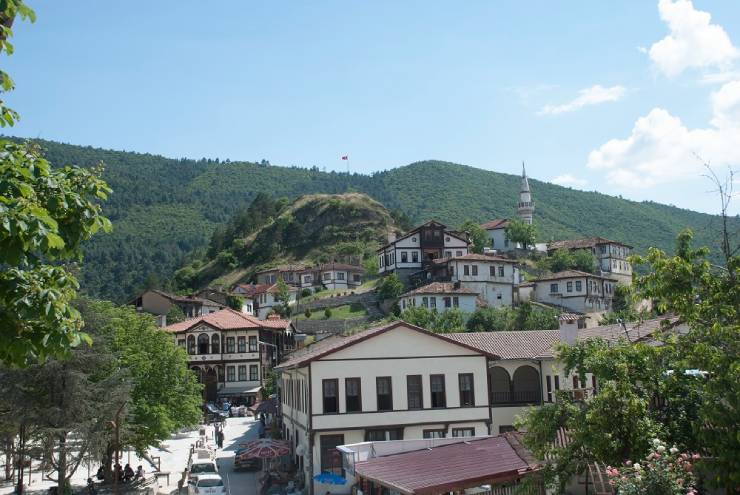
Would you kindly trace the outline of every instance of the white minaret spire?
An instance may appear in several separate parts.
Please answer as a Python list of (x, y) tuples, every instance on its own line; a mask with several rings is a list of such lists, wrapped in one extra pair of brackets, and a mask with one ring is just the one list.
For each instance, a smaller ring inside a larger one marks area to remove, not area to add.
[(522, 176), (519, 201), (518, 204), (518, 215), (522, 221), (528, 224), (533, 224), (533, 217), (535, 206), (532, 200), (531, 192), (526, 173), (524, 162), (522, 162)]

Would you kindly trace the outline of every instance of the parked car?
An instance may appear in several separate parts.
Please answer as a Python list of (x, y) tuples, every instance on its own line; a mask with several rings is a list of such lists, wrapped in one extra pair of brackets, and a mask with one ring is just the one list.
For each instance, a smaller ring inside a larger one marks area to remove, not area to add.
[(218, 468), (215, 460), (194, 458), (191, 462), (188, 471), (188, 483), (191, 484), (195, 483), (201, 476), (208, 475), (218, 474)]
[(189, 493), (192, 489), (192, 495), (225, 495), (226, 493), (225, 487), (221, 476), (217, 474), (204, 474), (192, 483), (189, 484)]
[(213, 403), (208, 403), (204, 405), (204, 412), (206, 416), (207, 421), (212, 422), (221, 422), (225, 421), (228, 416), (228, 413), (219, 408)]

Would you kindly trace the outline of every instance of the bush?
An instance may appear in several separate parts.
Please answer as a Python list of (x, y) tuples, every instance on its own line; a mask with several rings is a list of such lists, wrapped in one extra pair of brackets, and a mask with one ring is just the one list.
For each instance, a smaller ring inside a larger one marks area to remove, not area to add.
[(324, 315), (326, 319), (330, 319), (332, 315), (332, 311), (331, 308), (326, 307), (324, 311)]
[(310, 308), (306, 308), (306, 310), (304, 312), (304, 316), (308, 319), (310, 318), (312, 314)]
[(404, 288), (403, 284), (397, 274), (394, 273), (385, 277), (379, 287), (378, 292), (382, 300), (390, 299), (394, 299), (400, 296), (403, 292)]
[(300, 294), (301, 298), (309, 297), (312, 293), (311, 289), (305, 288), (303, 289), (302, 289)]

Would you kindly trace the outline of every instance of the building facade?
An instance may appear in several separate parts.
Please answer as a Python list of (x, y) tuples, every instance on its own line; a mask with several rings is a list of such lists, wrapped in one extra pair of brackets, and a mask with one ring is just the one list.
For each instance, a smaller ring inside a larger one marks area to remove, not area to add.
[(154, 289), (149, 289), (144, 292), (128, 303), (135, 307), (137, 311), (145, 312), (155, 315), (159, 326), (167, 326), (166, 316), (174, 305), (179, 307), (187, 318), (191, 318), (209, 314), (217, 311), (226, 307), (224, 304), (206, 298), (194, 296), (181, 296)]
[(294, 333), (291, 323), (286, 320), (274, 319), (260, 321), (253, 317), (230, 309), (224, 309), (219, 311), (170, 325), (164, 329), (171, 334), (179, 346), (185, 349), (188, 355), (189, 367), (197, 374), (199, 382), (204, 385), (204, 401), (212, 402), (220, 398), (228, 398), (234, 401), (249, 404), (254, 403), (261, 389), (265, 375), (285, 354), (294, 348)]
[(401, 295), (398, 303), (403, 311), (413, 307), (422, 307), (442, 312), (452, 309), (457, 309), (466, 313), (473, 313), (477, 308), (479, 294), (472, 289), (464, 287), (457, 283), (449, 282), (433, 282), (413, 290)]
[(435, 334), (402, 322), (368, 330), (346, 337), (334, 337), (323, 340), (297, 352), (277, 368), (281, 374), (280, 390), (284, 436), (293, 445), (296, 464), (312, 487), (312, 493), (349, 493), (350, 486), (330, 486), (310, 481), (316, 475), (326, 471), (341, 474), (342, 463), (336, 447), (343, 444), (369, 441), (487, 435), (490, 421), (490, 410), (487, 398), (486, 364), (487, 354), (441, 335)]
[(389, 242), (377, 251), (378, 258), (379, 274), (384, 275), (392, 273), (398, 274), (403, 280), (407, 280), (410, 275), (421, 270), (437, 259), (468, 255), (470, 243), (467, 234), (450, 230), (445, 226), (435, 221), (430, 221), (397, 238), (394, 233), (389, 236)]
[(631, 254), (632, 246), (600, 237), (571, 240), (553, 241), (547, 245), (548, 255), (559, 249), (563, 249), (571, 251), (581, 249), (585, 249), (591, 251), (596, 258), (599, 271), (602, 276), (612, 278), (625, 285), (630, 285), (632, 280), (632, 269), (631, 264), (627, 261), (627, 257)]
[(525, 168), (524, 163), (522, 163), (522, 176), (521, 183), (517, 213), (520, 219), (525, 223), (531, 225), (533, 222), (533, 217), (535, 209), (535, 204), (532, 198), (532, 195)]
[(299, 265), (283, 265), (262, 271), (257, 273), (257, 283), (263, 285), (273, 285), (279, 280), (299, 289), (313, 289), (320, 286), (327, 289), (351, 289), (360, 286), (363, 281), (364, 267), (344, 263), (332, 262), (315, 266)]
[(564, 309), (573, 312), (590, 314), (595, 316), (610, 311), (615, 288), (618, 282), (614, 279), (575, 270), (567, 270), (533, 280), (533, 289), (530, 293), (531, 300)]

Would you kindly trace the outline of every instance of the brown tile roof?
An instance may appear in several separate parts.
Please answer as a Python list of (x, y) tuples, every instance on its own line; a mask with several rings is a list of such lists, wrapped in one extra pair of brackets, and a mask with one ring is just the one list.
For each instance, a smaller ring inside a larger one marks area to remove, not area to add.
[(166, 298), (171, 301), (181, 302), (188, 303), (202, 303), (206, 302), (205, 299), (190, 295), (188, 296), (182, 296), (174, 294), (169, 293), (161, 290), (155, 289), (151, 289), (147, 292), (152, 292)]
[(243, 295), (250, 297), (263, 292), (271, 286), (268, 284), (238, 284), (234, 287), (240, 288), (246, 292)]
[(355, 470), (358, 476), (365, 478), (406, 495), (428, 495), (457, 491), (493, 481), (517, 478), (538, 468), (529, 455), (525, 454), (521, 444), (516, 441), (514, 436), (501, 436), (473, 439), (456, 443), (430, 447), (420, 450), (373, 458), (355, 463)]
[(425, 226), (434, 224), (443, 228), (445, 234), (450, 235), (466, 242), (470, 244), (470, 240), (467, 234), (452, 230), (448, 230), (446, 226), (434, 220), (431, 220), (399, 236), (393, 241), (387, 243), (376, 250), (376, 252), (382, 251), (389, 246), (399, 241), (419, 232), (420, 229)]
[(627, 247), (632, 248), (632, 246), (619, 242), (610, 240), (602, 237), (597, 237), (569, 240), (551, 241), (547, 246), (547, 250), (564, 249), (578, 249), (591, 248), (603, 244), (616, 244)]
[(531, 331), (500, 331), (455, 333), (447, 334), (450, 338), (495, 355), (505, 360), (512, 359), (530, 359), (555, 357), (551, 349), (560, 341), (560, 330), (533, 330)]
[(480, 293), (462, 286), (456, 288), (454, 283), (448, 282), (433, 282), (431, 283), (407, 292), (401, 295), (401, 297), (406, 297), (419, 294), (463, 294), (476, 295)]
[(265, 328), (283, 329), (289, 327), (291, 324), (289, 320), (260, 320), (255, 317), (241, 313), (230, 308), (226, 308), (203, 316), (200, 316), (167, 326), (163, 329), (170, 333), (177, 333), (186, 331), (201, 323), (205, 323), (214, 328), (221, 330), (252, 329)]
[(562, 279), (587, 277), (616, 281), (616, 279), (599, 275), (594, 274), (576, 270), (565, 270), (546, 276), (544, 276), (534, 280), (535, 282), (540, 281), (557, 280)]
[(449, 261), (458, 261), (456, 260), (473, 261), (496, 262), (516, 263), (516, 261), (511, 259), (499, 256), (493, 255), (471, 253), (466, 255), (449, 258), (444, 258), (444, 260)]
[[(551, 358), (555, 357), (554, 348), (560, 341), (560, 330), (533, 330), (531, 331), (503, 331), (481, 332), (452, 333), (447, 335), (453, 339), (494, 355), (498, 355), (503, 359), (530, 359)], [(664, 321), (670, 325), (676, 325), (676, 318), (657, 318), (648, 320), (626, 324), (627, 330), (626, 334), (621, 324), (608, 325), (578, 330), (578, 340), (585, 340), (598, 337), (611, 342), (626, 338), (631, 342), (647, 342), (654, 341), (656, 333), (661, 329)], [(675, 331), (684, 332), (688, 330), (685, 326), (679, 325)]]
[(327, 263), (318, 265), (316, 269), (320, 271), (343, 270), (349, 271), (364, 272), (365, 270), (363, 267), (355, 265), (340, 263)]
[(485, 222), (479, 226), (485, 230), (493, 230), (505, 228), (509, 224), (509, 219), (495, 219)]
[(448, 337), (449, 334), (437, 334), (403, 321), (396, 321), (389, 324), (368, 329), (351, 335), (345, 336), (339, 335), (328, 337), (296, 351), (290, 354), (287, 359), (279, 365), (276, 369), (282, 369), (302, 366), (308, 363), (345, 348), (396, 328), (401, 327), (416, 331), (422, 334), (443, 340), (492, 357), (497, 357), (487, 352)]

